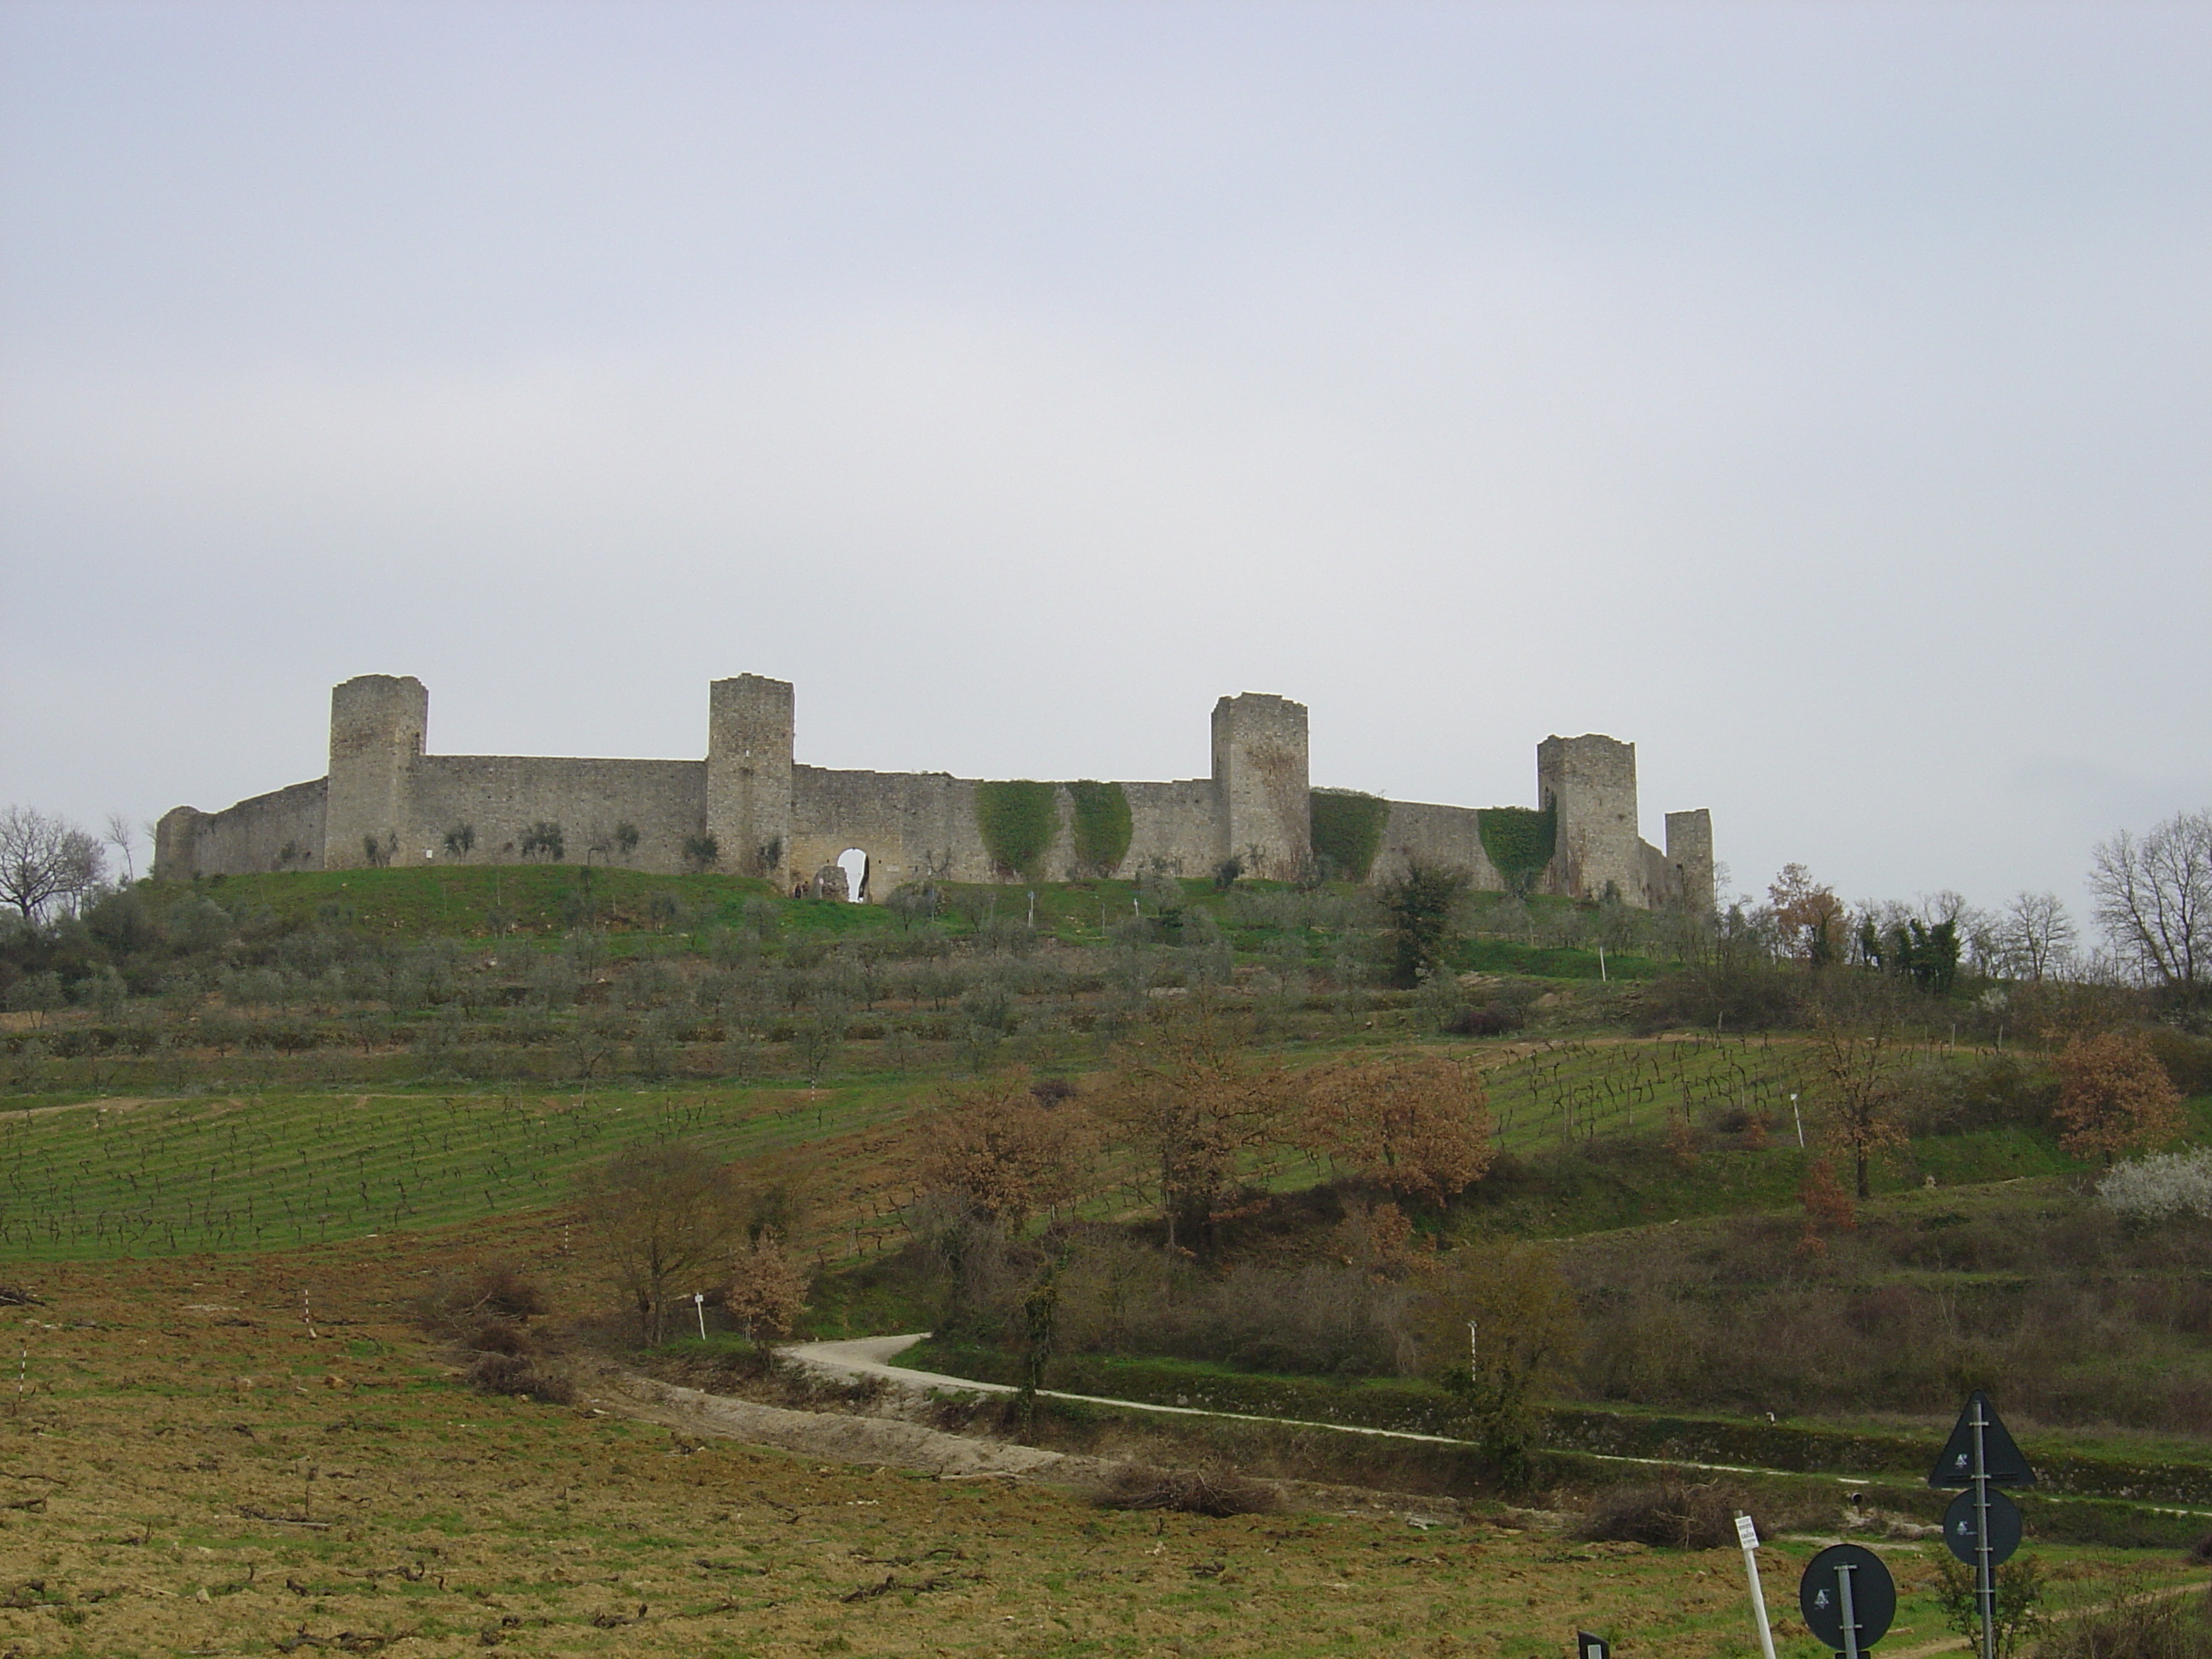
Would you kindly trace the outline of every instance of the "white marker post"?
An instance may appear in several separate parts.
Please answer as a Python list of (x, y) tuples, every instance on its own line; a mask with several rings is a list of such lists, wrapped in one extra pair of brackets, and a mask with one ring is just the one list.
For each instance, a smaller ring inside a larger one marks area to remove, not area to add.
[(1756, 1558), (1759, 1541), (1753, 1522), (1748, 1515), (1740, 1512), (1735, 1516), (1735, 1526), (1746, 1562), (1751, 1601), (1758, 1629), (1764, 1659), (1775, 1659), (1775, 1650)]
[(694, 1292), (695, 1310), (697, 1316), (700, 1338), (703, 1342), (707, 1336), (703, 1317), (703, 1292)]

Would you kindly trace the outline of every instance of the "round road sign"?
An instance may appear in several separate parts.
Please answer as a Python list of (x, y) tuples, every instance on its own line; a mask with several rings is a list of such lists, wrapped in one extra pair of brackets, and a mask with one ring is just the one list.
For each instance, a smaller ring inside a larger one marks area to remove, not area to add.
[[(2022, 1515), (2015, 1504), (2002, 1491), (1992, 1487), (1987, 1493), (1987, 1507), (1990, 1558), (1993, 1564), (2008, 1560), (2020, 1546), (2023, 1533)], [(1970, 1490), (1960, 1493), (1948, 1506), (1943, 1524), (1946, 1547), (1960, 1560), (1970, 1565), (1977, 1562), (1978, 1517), (1974, 1493)]]
[[(1887, 1632), (1896, 1609), (1895, 1584), (1886, 1565), (1870, 1551), (1857, 1545), (1840, 1544), (1823, 1549), (1808, 1564), (1800, 1587), (1800, 1611), (1809, 1631), (1829, 1648), (1839, 1651), (1869, 1650)], [(1846, 1640), (1844, 1607), (1847, 1590), (1856, 1643)]]

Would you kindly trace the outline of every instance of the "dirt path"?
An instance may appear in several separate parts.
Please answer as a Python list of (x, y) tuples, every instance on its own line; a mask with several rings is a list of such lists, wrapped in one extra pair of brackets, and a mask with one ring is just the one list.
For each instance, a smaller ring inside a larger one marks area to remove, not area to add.
[[(896, 1355), (928, 1337), (928, 1332), (803, 1345), (783, 1350), (786, 1356), (824, 1375), (842, 1379), (873, 1376), (918, 1394), (937, 1389), (1005, 1395), (1018, 1391), (1012, 1386), (909, 1369), (893, 1363)], [(1193, 1416), (1306, 1428), (1436, 1444), (1464, 1445), (1470, 1443), (1452, 1437), (1317, 1420), (1261, 1416), (1041, 1389), (1038, 1396), (1168, 1416)], [(1829, 1480), (1840, 1486), (1863, 1486), (1880, 1478), (1858, 1474), (1812, 1472), (1584, 1451), (1577, 1455), (1595, 1461), (1645, 1468), (1685, 1469), (1715, 1474), (1779, 1475)], [(2212, 1511), (2180, 1506), (2143, 1505), (2160, 1513), (2212, 1517)], [(2100, 1501), (2094, 1498), (2045, 1494), (2045, 1500), (2059, 1504)]]
[[(948, 1480), (1009, 1479), (1083, 1487), (1104, 1487), (1125, 1465), (1122, 1460), (1073, 1455), (930, 1428), (902, 1419), (777, 1407), (667, 1383), (630, 1373), (610, 1371), (597, 1380), (588, 1401), (600, 1408), (704, 1437), (729, 1438), (837, 1462), (913, 1469)], [(805, 1345), (783, 1351), (787, 1356), (840, 1382), (872, 1376), (892, 1383), (909, 1406), (935, 1389), (1005, 1395), (1018, 1392), (1012, 1387), (899, 1367), (888, 1362), (926, 1333)], [(1457, 1506), (1437, 1498), (1308, 1480), (1280, 1480), (1271, 1482), (1301, 1508), (1346, 1515), (1390, 1514), (1423, 1528), (1453, 1524)], [(1134, 1402), (1100, 1401), (1176, 1415), (1225, 1415)], [(1091, 1396), (1056, 1395), (1050, 1397), (1084, 1401)]]
[(737, 1439), (843, 1462), (908, 1468), (946, 1478), (1018, 1477), (1073, 1484), (1101, 1480), (1109, 1466), (1097, 1459), (1072, 1456), (1037, 1448), (949, 1433), (898, 1419), (804, 1411), (769, 1406), (624, 1373), (609, 1373), (591, 1395), (592, 1404), (702, 1437)]
[[(2169, 1587), (2089, 1607), (2067, 1610), (2046, 1615), (2051, 1622), (2069, 1621), (2112, 1611), (2120, 1607), (2166, 1600), (2183, 1595), (2203, 1593), (2204, 1587), (2197, 1583)], [(1978, 1639), (1954, 1636), (1885, 1656), (1885, 1659), (1929, 1659), (1929, 1656), (1961, 1650), (1978, 1648)]]
[[(837, 1379), (878, 1378), (918, 1394), (937, 1389), (1005, 1395), (1018, 1392), (1015, 1386), (915, 1370), (891, 1363), (895, 1356), (927, 1338), (928, 1332), (799, 1345), (782, 1350), (784, 1357)], [(1434, 1444), (1464, 1445), (1471, 1443), (1455, 1437), (1320, 1420), (1259, 1415), (1042, 1389), (1037, 1397), (1164, 1415), (1197, 1417), (1311, 1429)], [(1592, 1453), (1581, 1454), (1606, 1462), (1655, 1468), (1684, 1468), (1723, 1474), (1757, 1474), (1787, 1473), (1759, 1468)], [(1842, 1474), (1831, 1477), (1839, 1485), (1863, 1484), (1868, 1477)]]

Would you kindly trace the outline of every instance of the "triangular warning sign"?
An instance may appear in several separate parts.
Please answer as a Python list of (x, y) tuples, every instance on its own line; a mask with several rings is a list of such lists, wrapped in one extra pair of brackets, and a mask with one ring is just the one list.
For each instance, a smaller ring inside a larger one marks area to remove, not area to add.
[(1991, 1485), (2027, 1486), (2034, 1484), (2034, 1474), (1984, 1392), (1978, 1390), (1972, 1395), (1929, 1478), (1929, 1485), (1940, 1488), (1971, 1486), (1975, 1476), (1976, 1425), (1979, 1425), (1983, 1471)]

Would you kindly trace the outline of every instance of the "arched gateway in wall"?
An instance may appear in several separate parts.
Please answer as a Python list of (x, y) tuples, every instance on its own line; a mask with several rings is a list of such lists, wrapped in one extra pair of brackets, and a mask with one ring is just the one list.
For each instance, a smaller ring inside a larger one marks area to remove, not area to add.
[(436, 755), (427, 751), (428, 691), (414, 678), (368, 675), (333, 688), (328, 774), (212, 813), (179, 805), (160, 820), (154, 873), (161, 878), (400, 864), (504, 863), (594, 854), (651, 872), (708, 869), (765, 878), (788, 892), (864, 880), (875, 902), (914, 880), (1068, 879), (1155, 868), (1200, 877), (1235, 859), (1247, 875), (1293, 880), (1315, 871), (1358, 880), (1385, 875), (1414, 860), (1467, 869), (1480, 886), (1505, 885), (1501, 864), (1565, 896), (1711, 908), (1715, 879), (1710, 814), (1703, 809), (1666, 814), (1664, 850), (1640, 839), (1634, 745), (1600, 735), (1547, 738), (1539, 747), (1537, 807), (1498, 810), (1384, 800), (1310, 787), (1306, 706), (1265, 693), (1221, 697), (1212, 713), (1211, 776), (1170, 781), (1001, 782), (918, 773), (833, 770), (796, 763), (793, 685), (750, 674), (711, 684), (705, 759), (677, 761)]

